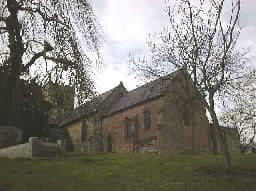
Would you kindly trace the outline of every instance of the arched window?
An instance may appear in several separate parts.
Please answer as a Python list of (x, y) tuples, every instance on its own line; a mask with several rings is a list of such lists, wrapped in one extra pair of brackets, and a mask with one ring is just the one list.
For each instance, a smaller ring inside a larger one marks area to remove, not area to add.
[(87, 141), (87, 125), (86, 120), (84, 120), (82, 121), (81, 134), (81, 142), (83, 142)]
[(107, 140), (107, 152), (112, 152), (112, 139), (111, 135), (108, 135)]
[(183, 114), (183, 117), (184, 127), (188, 127), (191, 126), (191, 112), (189, 111), (190, 110), (185, 107)]
[(149, 129), (151, 128), (151, 112), (147, 110), (145, 111), (144, 112), (144, 129), (148, 130)]
[(124, 137), (127, 138), (131, 135), (131, 124), (132, 122), (130, 118), (126, 117), (125, 120), (124, 133)]

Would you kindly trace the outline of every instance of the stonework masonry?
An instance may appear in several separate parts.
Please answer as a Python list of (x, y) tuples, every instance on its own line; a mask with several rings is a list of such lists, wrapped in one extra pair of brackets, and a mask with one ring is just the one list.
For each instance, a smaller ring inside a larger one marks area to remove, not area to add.
[[(111, 137), (112, 143), (112, 151), (117, 152), (126, 152), (147, 151), (145, 150), (157, 151), (159, 147), (159, 137), (160, 111), (162, 99), (156, 99), (144, 104), (129, 109), (124, 111), (105, 118), (103, 120), (103, 130), (104, 146), (104, 151), (107, 151), (108, 144), (108, 137)], [(125, 119), (129, 118), (134, 122), (134, 131), (136, 131), (136, 137), (132, 135), (128, 137), (125, 136)], [(151, 111), (151, 120), (152, 124), (150, 129), (144, 129), (144, 111)], [(146, 150), (142, 147), (147, 147)]]
[(192, 153), (206, 152), (211, 150), (211, 140), (209, 137), (209, 123), (206, 115), (206, 111), (198, 96), (199, 92), (192, 86), (192, 81), (187, 73), (181, 69), (165, 77), (155, 80), (133, 90), (127, 91), (121, 82), (118, 86), (96, 98), (97, 102), (94, 100), (75, 110), (71, 117), (60, 124), (59, 128), (67, 131), (69, 141), (66, 143), (72, 147), (71, 151), (96, 152), (100, 151), (111, 152), (194, 152)]
[(192, 84), (186, 76), (176, 76), (178, 77), (171, 81), (166, 90), (161, 110), (162, 115), (162, 119), (160, 123), (161, 130), (160, 137), (160, 151), (177, 152), (194, 152), (209, 151), (208, 139), (209, 135), (208, 120), (206, 116), (206, 112), (197, 96), (197, 92), (193, 89)]
[(28, 143), (12, 146), (1, 149), (0, 150), (0, 157), (11, 158), (40, 158), (38, 159), (44, 158), (48, 158), (55, 157), (61, 152), (65, 152), (65, 148), (64, 150), (63, 145), (64, 144), (62, 141), (58, 141), (58, 144), (52, 143), (47, 143), (40, 140), (40, 138), (35, 137), (31, 137)]
[[(208, 121), (205, 112), (205, 110), (197, 97), (192, 87), (182, 75), (171, 81), (164, 93), (164, 96), (158, 97), (155, 99), (128, 109), (110, 116), (103, 119), (103, 125), (104, 149), (106, 152), (109, 145), (108, 140), (111, 136), (112, 151), (116, 152), (143, 152), (147, 151), (154, 152), (196, 152), (209, 151), (208, 138), (209, 133), (208, 130)], [(125, 137), (125, 120), (127, 118), (135, 121), (134, 125), (136, 136)], [(151, 128), (145, 130), (144, 117), (145, 110), (151, 112)]]

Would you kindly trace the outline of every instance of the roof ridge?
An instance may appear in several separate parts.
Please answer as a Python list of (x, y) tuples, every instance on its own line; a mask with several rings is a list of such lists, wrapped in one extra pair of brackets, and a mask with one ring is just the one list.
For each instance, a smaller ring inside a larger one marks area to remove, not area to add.
[(127, 92), (129, 93), (134, 91), (140, 88), (142, 88), (153, 83), (154, 82), (162, 80), (165, 80), (164, 78), (167, 78), (166, 80), (168, 80), (172, 79), (171, 78), (169, 79), (167, 77), (172, 76), (172, 77), (173, 78), (176, 73), (182, 69), (178, 70), (177, 70), (168, 74), (164, 76), (162, 76), (153, 80), (149, 81), (144, 84), (133, 89)]
[(169, 74), (153, 80), (145, 84), (127, 92), (127, 94), (125, 95), (111, 107), (107, 115), (111, 115), (112, 114), (123, 110), (127, 108), (132, 107), (141, 103), (163, 96), (163, 92), (162, 90), (166, 88), (168, 85), (168, 83), (161, 83), (162, 80), (170, 81), (174, 79), (176, 77), (180, 70), (177, 70)]
[(108, 90), (97, 96), (98, 98), (98, 96), (102, 96), (102, 95), (107, 93), (110, 92), (111, 92), (111, 94), (107, 96), (109, 97), (112, 93), (114, 89), (116, 89), (120, 87), (124, 87), (122, 88), (126, 89), (123, 84), (121, 80), (119, 84), (119, 85), (116, 86)]

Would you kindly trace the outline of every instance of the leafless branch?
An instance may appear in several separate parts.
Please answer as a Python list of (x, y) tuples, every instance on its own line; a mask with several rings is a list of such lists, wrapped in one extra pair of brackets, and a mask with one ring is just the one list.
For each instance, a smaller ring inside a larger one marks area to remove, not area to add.
[(49, 22), (56, 22), (66, 27), (70, 28), (70, 26), (64, 22), (63, 22), (59, 19), (57, 14), (56, 14), (52, 16), (47, 15), (44, 11), (43, 13), (39, 8), (34, 9), (29, 7), (20, 7), (21, 12), (22, 11), (25, 11), (32, 15), (34, 15), (36, 13), (41, 16), (44, 21)]
[(2, 16), (0, 16), (0, 22), (6, 22), (7, 18)]
[(5, 27), (0, 27), (0, 35), (5, 34), (3, 33), (7, 33), (7, 28)]
[(47, 56), (45, 54), (44, 58), (48, 60), (52, 61), (56, 63), (61, 63), (66, 66), (70, 65), (68, 66), (74, 66), (75, 64), (76, 63), (65, 58), (58, 58)]

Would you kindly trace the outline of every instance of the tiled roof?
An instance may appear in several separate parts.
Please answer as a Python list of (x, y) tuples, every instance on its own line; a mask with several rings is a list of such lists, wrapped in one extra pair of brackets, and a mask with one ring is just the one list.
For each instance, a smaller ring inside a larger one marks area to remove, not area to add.
[(145, 102), (161, 96), (162, 94), (163, 96), (163, 90), (167, 88), (168, 82), (175, 77), (177, 72), (173, 72), (173, 73), (150, 82), (146, 84), (128, 92), (116, 103), (110, 109), (106, 115), (110, 115), (117, 112), (122, 111), (126, 109), (134, 106), (138, 104), (143, 103)]
[(113, 91), (113, 90), (117, 88), (118, 86), (96, 97), (92, 100), (82, 105), (70, 112), (64, 115), (60, 121), (61, 122), (57, 125), (60, 127), (64, 126), (74, 121), (76, 121), (84, 117), (96, 112), (98, 107), (106, 100)]
[[(126, 93), (109, 108), (107, 108), (107, 110), (104, 114), (105, 116), (110, 115), (114, 113), (122, 111), (126, 109), (153, 99), (154, 99), (163, 95), (163, 91), (161, 91), (167, 88), (168, 82), (173, 79), (176, 75), (178, 71), (177, 71), (168, 75), (155, 80), (148, 83), (133, 90), (129, 91)], [(124, 88), (122, 83), (120, 83), (120, 85), (100, 95), (91, 101), (86, 103), (83, 105), (77, 108), (69, 114), (65, 115), (59, 124), (60, 127), (64, 126), (70, 123), (78, 120), (91, 114), (96, 113), (96, 112), (99, 107), (103, 102), (108, 101), (107, 98), (111, 95), (113, 91), (119, 87), (123, 87)]]

